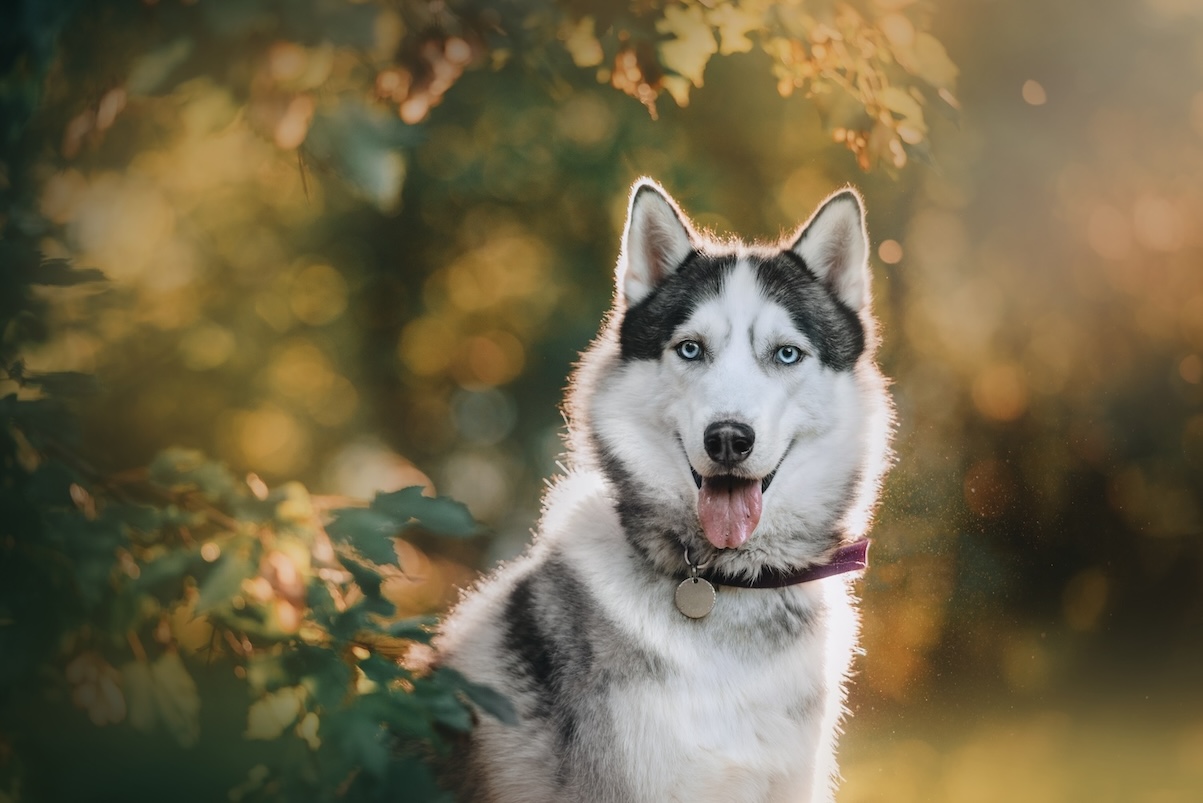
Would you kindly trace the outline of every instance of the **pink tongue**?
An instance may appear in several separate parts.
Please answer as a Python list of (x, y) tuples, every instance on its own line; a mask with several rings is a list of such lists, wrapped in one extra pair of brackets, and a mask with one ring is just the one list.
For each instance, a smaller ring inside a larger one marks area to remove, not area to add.
[(698, 504), (699, 519), (705, 534), (710, 543), (720, 549), (738, 547), (747, 541), (759, 522), (762, 510), (761, 483), (756, 480), (745, 480), (732, 477), (713, 477), (704, 479), (699, 495)]

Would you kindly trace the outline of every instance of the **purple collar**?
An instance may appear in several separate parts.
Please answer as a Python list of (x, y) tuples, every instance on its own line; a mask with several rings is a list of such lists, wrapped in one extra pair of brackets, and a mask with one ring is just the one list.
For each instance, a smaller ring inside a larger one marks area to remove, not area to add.
[(765, 570), (751, 580), (722, 576), (706, 575), (704, 578), (717, 585), (751, 589), (781, 588), (825, 578), (849, 572), (867, 569), (867, 554), (871, 539), (862, 537), (838, 548), (832, 552), (828, 561), (820, 564), (812, 564), (804, 568), (790, 571), (774, 569)]

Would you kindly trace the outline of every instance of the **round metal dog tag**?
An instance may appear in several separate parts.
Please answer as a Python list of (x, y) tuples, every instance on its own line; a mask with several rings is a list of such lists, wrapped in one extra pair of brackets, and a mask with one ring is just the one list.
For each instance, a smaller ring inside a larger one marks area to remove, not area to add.
[(679, 611), (686, 616), (695, 619), (703, 618), (711, 612), (715, 603), (716, 595), (716, 590), (712, 584), (704, 579), (696, 577), (690, 577), (680, 583), (675, 592), (675, 604)]

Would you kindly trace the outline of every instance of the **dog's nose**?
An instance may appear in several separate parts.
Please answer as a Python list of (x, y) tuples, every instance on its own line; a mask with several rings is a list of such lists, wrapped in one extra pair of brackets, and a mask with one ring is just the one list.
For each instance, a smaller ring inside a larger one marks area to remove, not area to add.
[(743, 461), (751, 454), (755, 439), (755, 433), (748, 425), (734, 421), (727, 420), (711, 423), (704, 432), (704, 446), (708, 454), (715, 462), (728, 466), (733, 466)]

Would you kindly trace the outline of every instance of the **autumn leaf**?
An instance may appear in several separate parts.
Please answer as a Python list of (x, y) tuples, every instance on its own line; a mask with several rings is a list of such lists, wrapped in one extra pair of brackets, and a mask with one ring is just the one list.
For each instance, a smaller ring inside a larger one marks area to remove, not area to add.
[(130, 724), (139, 730), (149, 733), (161, 724), (183, 748), (196, 745), (200, 735), (199, 713), (200, 701), (196, 684), (184, 665), (177, 652), (170, 651), (151, 664), (138, 660), (132, 661), (121, 669), (122, 683), (125, 689)]
[[(958, 69), (949, 57), (943, 45), (931, 34), (924, 32), (916, 33), (912, 52), (914, 61), (902, 65), (938, 89), (951, 89), (958, 74)], [(900, 56), (899, 61), (903, 61)]]
[(592, 67), (601, 63), (604, 57), (604, 52), (595, 32), (595, 20), (590, 16), (586, 16), (574, 23), (566, 23), (561, 30), (561, 37), (575, 65), (582, 68)]
[(278, 738), (287, 728), (297, 721), (302, 712), (306, 690), (301, 686), (290, 686), (266, 695), (251, 705), (248, 714), (247, 727), (243, 737), (250, 739), (270, 740)]
[(878, 99), (885, 108), (899, 115), (902, 119), (922, 121), (922, 110), (919, 102), (904, 90), (898, 87), (891, 86), (883, 88), (878, 94)]
[(150, 667), (150, 672), (153, 682), (153, 690), (156, 707), (160, 720), (181, 746), (190, 747), (198, 743), (200, 732), (199, 715), (200, 701), (196, 684), (177, 653), (173, 651), (166, 653)]
[(661, 85), (673, 98), (680, 107), (684, 107), (688, 106), (690, 93), (692, 86), (689, 80), (681, 76), (675, 75), (667, 75), (662, 78)]
[(675, 38), (659, 44), (659, 53), (664, 66), (689, 80), (694, 86), (701, 87), (703, 83), (703, 73), (710, 58), (719, 50), (713, 33), (706, 21), (701, 8), (696, 6), (684, 8), (674, 6), (665, 9), (663, 19), (657, 21), (656, 28), (660, 33), (672, 34)]
[(718, 30), (720, 39), (719, 54), (724, 55), (749, 52), (753, 49), (753, 42), (748, 38), (747, 33), (761, 28), (763, 17), (744, 8), (730, 3), (725, 3), (709, 13), (709, 20)]

